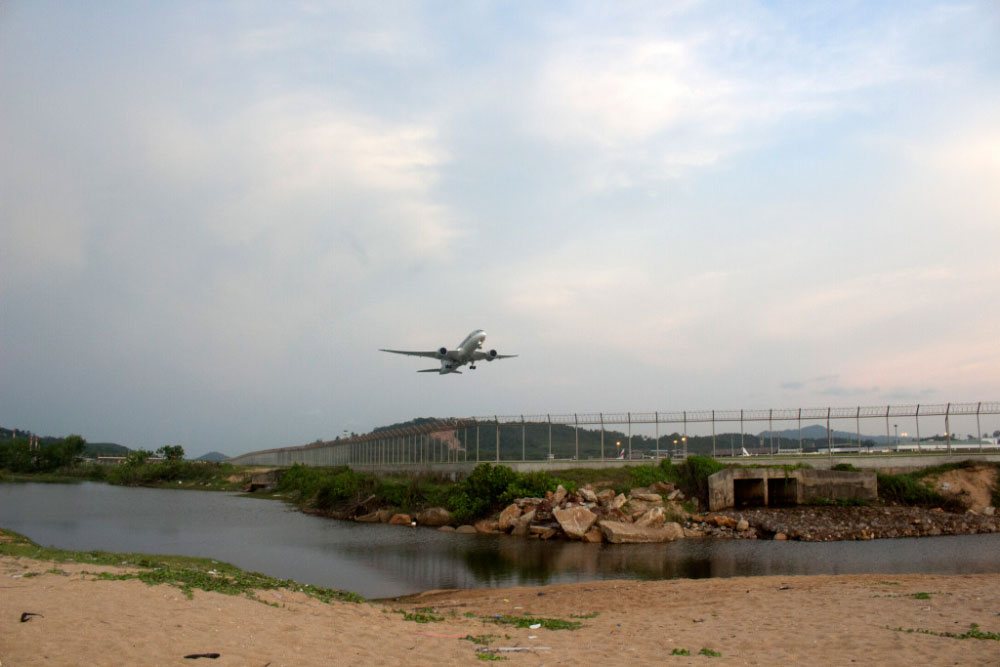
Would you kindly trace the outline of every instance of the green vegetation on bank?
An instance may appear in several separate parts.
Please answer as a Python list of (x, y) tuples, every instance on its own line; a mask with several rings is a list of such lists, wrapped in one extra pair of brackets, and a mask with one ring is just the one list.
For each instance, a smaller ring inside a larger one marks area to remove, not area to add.
[(571, 492), (586, 484), (599, 484), (623, 493), (634, 487), (644, 487), (658, 481), (674, 483), (689, 496), (707, 500), (707, 477), (725, 466), (710, 458), (693, 456), (680, 465), (665, 459), (656, 465), (642, 465), (598, 470), (580, 469), (561, 471), (558, 476), (543, 472), (519, 473), (504, 465), (480, 464), (463, 480), (455, 483), (433, 475), (377, 477), (373, 474), (357, 472), (347, 467), (324, 468), (295, 465), (285, 471), (278, 483), (278, 492), (301, 507), (334, 513), (351, 509), (363, 504), (367, 507), (385, 507), (412, 513), (433, 506), (446, 507), (459, 524), (490, 515), (519, 497), (543, 497), (547, 491), (555, 491), (559, 484)]
[[(969, 460), (961, 462), (937, 465), (902, 474), (891, 474), (877, 473), (878, 495), (881, 500), (892, 503), (928, 507), (940, 507), (955, 511), (964, 511), (964, 507), (956, 501), (950, 499), (937, 492), (930, 483), (930, 478), (943, 474), (952, 470), (983, 466), (992, 466), (1000, 472), (1000, 464)], [(995, 484), (992, 490), (992, 502), (994, 506), (1000, 506), (1000, 484)]]
[(364, 601), (358, 594), (326, 588), (300, 584), (291, 580), (274, 578), (259, 573), (245, 571), (226, 563), (203, 558), (94, 551), (73, 551), (42, 547), (22, 535), (6, 530), (0, 530), (0, 555), (59, 563), (73, 563), (128, 568), (130, 571), (91, 573), (96, 579), (117, 580), (137, 579), (150, 585), (165, 584), (179, 588), (186, 596), (191, 597), (195, 589), (233, 595), (242, 595), (260, 601), (256, 594), (260, 591), (282, 589), (301, 592), (326, 603), (336, 600), (352, 602)]

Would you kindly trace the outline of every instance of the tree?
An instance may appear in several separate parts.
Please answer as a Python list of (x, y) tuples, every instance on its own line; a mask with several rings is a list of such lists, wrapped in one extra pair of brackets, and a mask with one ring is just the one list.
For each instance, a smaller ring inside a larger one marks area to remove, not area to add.
[(152, 453), (147, 450), (142, 449), (138, 449), (129, 452), (125, 460), (125, 465), (132, 466), (144, 465)]
[(83, 455), (86, 449), (87, 441), (81, 436), (76, 434), (72, 434), (65, 437), (63, 441), (64, 451), (70, 462)]
[(998, 438), (1000, 438), (1000, 430), (995, 430), (993, 433), (993, 437)]
[(179, 445), (165, 445), (156, 450), (156, 454), (169, 461), (176, 461), (184, 459), (185, 453), (183, 447)]

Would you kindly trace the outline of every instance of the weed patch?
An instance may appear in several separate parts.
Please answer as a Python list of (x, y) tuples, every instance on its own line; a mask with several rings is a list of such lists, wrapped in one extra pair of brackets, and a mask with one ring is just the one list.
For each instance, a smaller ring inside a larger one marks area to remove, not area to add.
[(971, 624), (969, 630), (963, 633), (943, 632), (938, 632), (926, 629), (883, 626), (887, 629), (908, 634), (914, 633), (946, 638), (950, 638), (960, 640), (971, 639), (1000, 641), (1000, 632), (996, 632), (982, 631), (978, 624)]
[(434, 612), (433, 608), (419, 608), (410, 613), (403, 610), (398, 610), (403, 616), (403, 620), (410, 621), (423, 624), (435, 622), (441, 622), (445, 620), (445, 617)]
[(544, 628), (551, 630), (576, 630), (583, 626), (579, 621), (569, 621), (560, 619), (528, 616), (498, 615), (490, 617), (484, 617), (483, 620), (502, 625), (509, 625), (520, 628), (526, 628), (537, 624)]

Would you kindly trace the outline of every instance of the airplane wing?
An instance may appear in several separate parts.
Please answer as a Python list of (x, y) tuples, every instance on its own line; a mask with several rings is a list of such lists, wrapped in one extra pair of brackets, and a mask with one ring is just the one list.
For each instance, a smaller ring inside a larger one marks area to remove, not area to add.
[(440, 359), (441, 355), (439, 350), (427, 351), (409, 351), (385, 349), (380, 349), (380, 351), (405, 355)]
[(477, 350), (472, 353), (473, 358), (478, 361), (481, 360), (490, 360), (510, 358), (520, 356), (515, 354), (509, 355), (498, 354), (495, 350), (490, 350), (485, 352), (480, 350)]

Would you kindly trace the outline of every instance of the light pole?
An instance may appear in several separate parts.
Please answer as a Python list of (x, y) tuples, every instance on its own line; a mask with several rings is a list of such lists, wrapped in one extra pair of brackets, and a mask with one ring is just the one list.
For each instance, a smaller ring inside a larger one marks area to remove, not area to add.
[(894, 424), (895, 438), (895, 445), (898, 450), (899, 443), (898, 426), (898, 424)]
[(684, 452), (683, 456), (686, 460), (688, 454), (687, 447), (687, 436), (685, 435), (681, 438), (683, 445), (683, 452)]
[[(678, 443), (679, 442), (678, 439), (673, 439), (673, 441), (674, 449), (673, 454), (676, 454)], [(672, 454), (671, 456), (668, 458), (672, 458)]]

